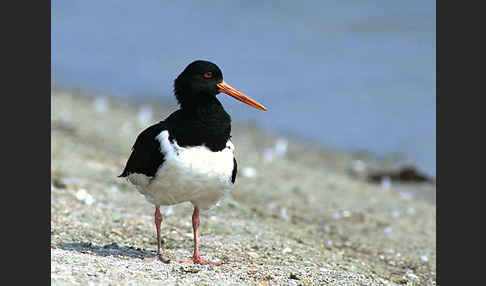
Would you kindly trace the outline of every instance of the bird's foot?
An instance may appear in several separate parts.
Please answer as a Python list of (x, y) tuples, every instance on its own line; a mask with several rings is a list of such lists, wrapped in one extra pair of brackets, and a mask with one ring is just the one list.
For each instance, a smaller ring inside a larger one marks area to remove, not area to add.
[(167, 264), (170, 263), (171, 260), (170, 259), (166, 257), (161, 254), (157, 254), (156, 256), (152, 257), (147, 257), (142, 260), (147, 261), (153, 261), (157, 260)]
[(204, 259), (197, 255), (198, 256), (193, 256), (192, 259), (185, 261), (184, 262), (184, 263), (193, 264), (210, 264), (214, 265), (219, 266), (222, 264), (218, 262), (209, 261)]

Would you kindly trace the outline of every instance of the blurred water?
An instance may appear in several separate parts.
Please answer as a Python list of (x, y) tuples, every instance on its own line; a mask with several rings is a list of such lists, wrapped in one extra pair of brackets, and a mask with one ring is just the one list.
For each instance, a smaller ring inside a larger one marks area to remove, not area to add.
[(158, 95), (171, 98), (173, 79), (194, 59), (206, 59), (215, 62), (223, 70), (226, 81), (236, 88), (263, 103), (269, 110), (263, 113), (223, 95), (219, 96), (227, 111), (237, 120), (253, 120), (268, 129), (288, 132), (322, 144), (347, 150), (367, 150), (378, 156), (400, 153), (426, 173), (435, 177), (436, 147), (436, 110), (435, 1), (271, 1), (166, 1), (63, 1), (53, 0), (52, 5), (52, 79), (54, 83), (132, 96)]

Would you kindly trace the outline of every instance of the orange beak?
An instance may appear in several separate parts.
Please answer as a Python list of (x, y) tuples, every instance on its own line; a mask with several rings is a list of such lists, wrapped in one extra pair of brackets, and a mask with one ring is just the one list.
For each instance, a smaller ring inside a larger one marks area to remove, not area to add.
[(219, 89), (218, 91), (224, 93), (233, 97), (238, 100), (243, 102), (255, 108), (263, 111), (267, 110), (265, 107), (256, 101), (245, 95), (232, 87), (224, 81), (221, 82), (216, 85), (220, 88)]

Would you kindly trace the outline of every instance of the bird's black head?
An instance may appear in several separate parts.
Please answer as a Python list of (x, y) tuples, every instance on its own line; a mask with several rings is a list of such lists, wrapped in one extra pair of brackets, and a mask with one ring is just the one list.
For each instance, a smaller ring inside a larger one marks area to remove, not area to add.
[(205, 101), (212, 97), (214, 98), (220, 91), (217, 84), (223, 82), (223, 76), (219, 67), (215, 64), (208, 61), (200, 60), (196, 60), (187, 66), (181, 74), (174, 80), (174, 92), (178, 102), (182, 105), (187, 102), (196, 102)]
[(208, 102), (214, 102), (215, 97), (218, 93), (222, 92), (250, 105), (255, 108), (262, 110), (267, 110), (262, 105), (233, 88), (223, 80), (222, 72), (218, 66), (212, 62), (201, 60), (196, 60), (187, 66), (181, 74), (174, 80), (174, 92), (176, 97), (182, 108), (195, 106), (207, 103)]

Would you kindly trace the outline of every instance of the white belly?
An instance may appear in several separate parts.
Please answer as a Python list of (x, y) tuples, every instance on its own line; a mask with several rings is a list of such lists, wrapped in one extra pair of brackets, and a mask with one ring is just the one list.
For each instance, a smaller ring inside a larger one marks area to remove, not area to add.
[(231, 178), (233, 169), (234, 147), (232, 143), (228, 140), (226, 148), (218, 152), (213, 152), (204, 146), (192, 147), (179, 147), (176, 142), (171, 143), (168, 138), (169, 136), (168, 131), (163, 131), (156, 137), (160, 142), (161, 150), (164, 154), (165, 160), (153, 178), (140, 174), (132, 174), (127, 177), (146, 198), (150, 202), (156, 205), (171, 205), (183, 202), (189, 201), (201, 210), (207, 210), (216, 204), (228, 193), (232, 186)]

